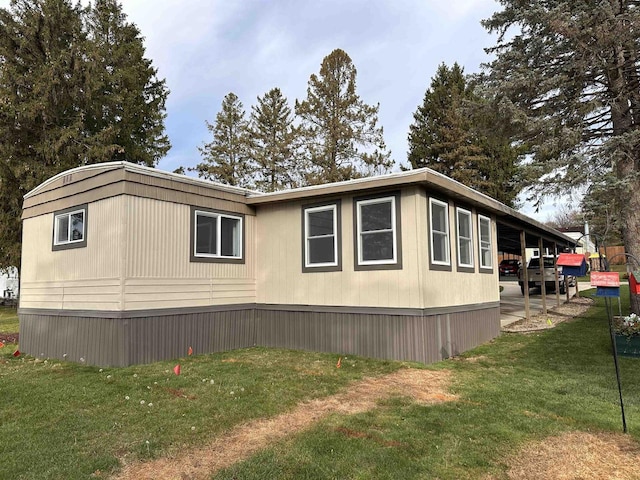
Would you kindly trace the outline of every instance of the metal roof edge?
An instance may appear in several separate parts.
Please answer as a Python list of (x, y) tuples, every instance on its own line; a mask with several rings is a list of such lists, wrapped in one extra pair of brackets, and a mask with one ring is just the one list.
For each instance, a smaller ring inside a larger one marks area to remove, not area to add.
[(25, 194), (23, 198), (26, 199), (38, 194), (42, 190), (62, 177), (75, 173), (96, 170), (102, 170), (106, 171), (120, 169), (134, 173), (186, 183), (202, 186), (240, 195), (247, 196), (251, 194), (260, 194), (260, 192), (240, 187), (235, 187), (197, 178), (165, 171), (150, 167), (136, 164), (124, 161), (118, 161), (114, 162), (105, 162), (81, 166), (61, 172), (45, 181), (30, 191)]
[(427, 167), (418, 169), (377, 176), (286, 190), (275, 192), (250, 194), (247, 198), (247, 203), (255, 205), (297, 200), (316, 196), (338, 194), (368, 189), (416, 184), (432, 185), (447, 192), (453, 192), (469, 201), (482, 206), (496, 215), (514, 218), (516, 222), (524, 224), (546, 233), (569, 244), (575, 244), (572, 238), (508, 206), (489, 196), (463, 184), (441, 173)]

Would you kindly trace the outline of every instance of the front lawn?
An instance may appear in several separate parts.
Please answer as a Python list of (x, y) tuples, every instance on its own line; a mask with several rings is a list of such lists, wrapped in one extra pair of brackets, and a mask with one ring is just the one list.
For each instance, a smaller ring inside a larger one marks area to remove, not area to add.
[[(230, 468), (214, 474), (212, 478), (224, 479), (305, 478), (412, 478), (469, 479), (490, 475), (505, 479), (505, 458), (528, 443), (562, 431), (621, 431), (617, 391), (604, 310), (600, 303), (582, 318), (538, 334), (507, 334), (460, 357), (435, 364), (431, 368), (451, 370), (458, 400), (429, 406), (417, 404), (403, 395), (383, 400), (375, 409), (355, 415), (334, 414), (323, 419), (308, 430), (294, 434)], [(149, 460), (205, 444), (231, 428), (252, 419), (269, 417), (290, 410), (302, 400), (330, 395), (349, 388), (349, 384), (365, 376), (381, 375), (401, 368), (403, 364), (350, 357), (336, 369), (336, 355), (257, 348), (181, 359), (182, 375), (172, 373), (177, 361), (115, 369), (104, 369), (31, 358), (13, 358), (13, 348), (0, 349), (0, 466), (15, 479), (56, 479), (105, 478), (118, 470), (122, 458), (128, 462)], [(640, 440), (640, 359), (620, 359), (629, 430), (632, 437)]]
[(0, 306), (0, 333), (18, 333), (19, 324), (18, 320), (17, 309), (14, 307), (10, 307)]
[[(460, 401), (432, 406), (421, 406), (401, 398), (388, 401), (373, 411), (349, 417), (334, 416), (311, 430), (279, 444), (213, 477), (217, 479), (306, 478), (365, 478), (388, 479), (405, 478), (472, 479), (493, 475), (497, 478), (505, 478), (505, 458), (513, 454), (530, 442), (564, 431), (622, 431), (620, 410), (607, 324), (602, 301), (584, 317), (543, 333), (531, 334), (508, 334), (459, 358), (439, 363), (438, 368), (453, 369), (456, 378), (455, 391), (461, 397)], [(640, 359), (620, 358), (628, 429), (632, 437), (640, 440)]]

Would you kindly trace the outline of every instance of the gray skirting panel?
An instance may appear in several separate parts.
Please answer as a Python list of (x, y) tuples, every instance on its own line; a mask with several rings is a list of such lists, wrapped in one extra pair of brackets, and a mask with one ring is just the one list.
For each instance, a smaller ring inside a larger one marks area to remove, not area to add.
[(123, 312), (100, 315), (96, 312), (76, 312), (28, 309), (20, 309), (20, 350), (36, 357), (64, 359), (100, 366), (126, 366), (186, 356), (189, 345), (198, 354), (225, 351), (258, 345), (262, 346), (350, 354), (385, 359), (414, 361), (429, 363), (456, 355), (498, 336), (500, 329), (499, 304), (464, 306), (445, 310), (422, 310), (331, 307), (259, 305), (224, 306), (207, 309), (189, 309), (167, 311)]

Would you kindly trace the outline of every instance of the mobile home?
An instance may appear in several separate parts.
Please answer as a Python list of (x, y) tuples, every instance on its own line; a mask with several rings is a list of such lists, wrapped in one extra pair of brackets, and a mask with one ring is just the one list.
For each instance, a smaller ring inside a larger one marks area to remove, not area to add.
[(189, 346), (198, 354), (259, 345), (351, 354), (429, 363), (463, 352), (500, 334), (500, 315), (497, 261), (498, 238), (515, 251), (519, 231), (532, 232), (549, 244), (570, 243), (570, 239), (457, 182), (426, 168), (388, 175), (265, 194), (122, 162), (83, 166), (51, 178), (24, 196), (23, 251), (19, 316), (21, 350), (31, 355), (80, 361), (98, 365), (122, 366), (184, 356)]

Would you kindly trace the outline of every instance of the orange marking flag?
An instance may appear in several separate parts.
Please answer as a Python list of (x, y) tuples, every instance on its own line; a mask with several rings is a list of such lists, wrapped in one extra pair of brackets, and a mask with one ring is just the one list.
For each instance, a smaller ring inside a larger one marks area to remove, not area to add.
[(176, 375), (180, 375), (181, 371), (181, 368), (179, 364), (175, 366), (173, 370)]
[(0, 348), (3, 348), (5, 345), (3, 342), (0, 342)]
[(193, 354), (193, 350), (191, 346), (189, 346), (188, 351), (188, 356), (191, 356)]
[(18, 350), (16, 350), (13, 354), (14, 357), (16, 357), (20, 356), (21, 352)]
[(339, 357), (339, 359), (336, 365), (336, 368), (341, 368), (341, 357)]

